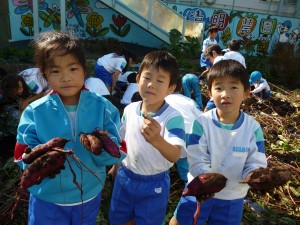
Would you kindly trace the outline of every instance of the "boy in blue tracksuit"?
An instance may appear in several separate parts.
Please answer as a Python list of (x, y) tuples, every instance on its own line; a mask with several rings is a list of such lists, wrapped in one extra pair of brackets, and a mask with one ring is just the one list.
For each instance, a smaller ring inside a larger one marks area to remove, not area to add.
[[(99, 155), (95, 155), (83, 147), (80, 141), (80, 133), (90, 133), (95, 129), (108, 132), (109, 137), (119, 146), (121, 141), (119, 136), (120, 118), (119, 111), (107, 100), (101, 96), (88, 91), (84, 86), (84, 81), (86, 74), (86, 63), (83, 49), (80, 41), (64, 33), (54, 31), (42, 33), (35, 41), (35, 57), (37, 65), (52, 90), (50, 94), (30, 104), (22, 114), (18, 128), (17, 141), (14, 154), (15, 161), (23, 170), (29, 166), (22, 161), (22, 157), (27, 146), (31, 148), (44, 143), (56, 137), (64, 138), (70, 140), (63, 149), (72, 149), (76, 155), (94, 174), (72, 158), (68, 157), (69, 164), (65, 162), (65, 169), (60, 171), (53, 179), (46, 178), (40, 183), (29, 188), (30, 195), (28, 215), (28, 224), (32, 225), (39, 224), (94, 224), (99, 211), (102, 190), (106, 176), (106, 166), (119, 163), (125, 156), (122, 152), (120, 158), (111, 157), (105, 150)], [(74, 177), (71, 168), (73, 169), (78, 183), (82, 190), (81, 192), (73, 182)]]

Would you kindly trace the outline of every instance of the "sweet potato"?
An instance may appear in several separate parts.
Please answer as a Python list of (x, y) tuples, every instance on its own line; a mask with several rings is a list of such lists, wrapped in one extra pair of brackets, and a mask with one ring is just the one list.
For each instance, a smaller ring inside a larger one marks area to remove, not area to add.
[(39, 157), (26, 168), (23, 173), (21, 178), (20, 185), (20, 190), (17, 197), (16, 196), (16, 201), (11, 213), (11, 219), (13, 219), (13, 215), (16, 208), (21, 197), (25, 190), (33, 186), (41, 183), (44, 178), (55, 175), (55, 174), (59, 173), (62, 168), (64, 168), (64, 164), (66, 160), (66, 156), (68, 155), (74, 154), (72, 150), (64, 150), (60, 148), (53, 148), (52, 150)]
[(89, 140), (90, 139), (88, 139), (86, 134), (81, 132), (79, 135), (80, 135), (80, 141), (84, 148), (85, 148), (89, 151), (92, 152), (91, 148), (91, 144)]
[(86, 133), (86, 134), (81, 132), (80, 135), (80, 141), (83, 146), (89, 151), (96, 155), (100, 155), (102, 151), (102, 144), (100, 140), (95, 135), (90, 133)]
[(91, 134), (86, 134), (86, 136), (90, 144), (92, 153), (96, 155), (100, 155), (102, 151), (102, 143), (95, 135)]
[(56, 137), (43, 144), (37, 146), (30, 150), (30, 149), (26, 148), (25, 153), (27, 153), (22, 159), (24, 163), (29, 164), (31, 164), (34, 160), (43, 155), (54, 148), (63, 148), (69, 140), (60, 137)]
[(112, 156), (118, 158), (121, 156), (119, 147), (115, 144), (105, 132), (99, 130), (95, 130), (91, 133), (94, 135), (101, 141), (103, 148), (106, 151)]
[(227, 178), (222, 175), (223, 174), (215, 173), (209, 173), (205, 174), (201, 174), (193, 179), (187, 186), (185, 191), (182, 195), (183, 197), (188, 196), (195, 196), (197, 200), (197, 205), (196, 210), (194, 214), (193, 221), (192, 225), (196, 225), (200, 214), (200, 204), (199, 199), (203, 200), (202, 196), (208, 195), (212, 195), (215, 193), (219, 192), (226, 186)]
[(187, 186), (186, 190), (185, 191), (182, 196), (197, 196), (213, 194), (218, 192), (222, 190), (226, 185), (227, 178), (222, 175), (223, 174), (215, 173), (209, 173), (205, 174), (201, 174), (193, 179)]
[(280, 167), (276, 166), (278, 167), (260, 168), (253, 171), (251, 177), (250, 175), (250, 180), (241, 183), (248, 183), (252, 190), (256, 191), (265, 192), (269, 191), (276, 187), (284, 185), (291, 177), (291, 174), (289, 170), (285, 168)]
[(29, 166), (26, 170), (25, 169), (21, 178), (21, 188), (24, 189), (30, 188), (32, 186), (36, 184), (39, 184), (42, 180), (50, 175), (57, 173), (57, 169), (58, 170), (63, 167), (66, 157), (67, 154), (70, 154), (74, 151), (70, 150), (60, 150), (56, 149), (46, 153), (38, 158), (32, 163)]

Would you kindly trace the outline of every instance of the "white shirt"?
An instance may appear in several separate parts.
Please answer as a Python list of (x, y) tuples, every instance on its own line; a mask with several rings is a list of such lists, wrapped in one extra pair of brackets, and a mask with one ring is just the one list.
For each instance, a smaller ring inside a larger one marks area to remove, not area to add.
[(239, 62), (246, 68), (246, 65), (244, 56), (240, 53), (236, 51), (230, 51), (226, 53), (225, 52), (224, 56), (226, 59), (230, 59), (235, 60)]
[(257, 93), (258, 93), (264, 90), (266, 91), (270, 91), (270, 86), (269, 86), (267, 81), (263, 78), (261, 78), (260, 81), (260, 83), (254, 83), (254, 85), (255, 89), (250, 92), (254, 94)]
[[(144, 118), (141, 114), (141, 101), (137, 102), (134, 102), (125, 107), (121, 122), (120, 137), (126, 141), (127, 151), (127, 157), (122, 161), (124, 165), (134, 173), (142, 175), (152, 175), (164, 172), (174, 165), (170, 162), (169, 162), (157, 149), (147, 142), (141, 133), (141, 128), (144, 123)], [(181, 114), (167, 103), (151, 117), (154, 119), (160, 124), (161, 128), (160, 134), (165, 140), (173, 145), (179, 146), (182, 148), (186, 146), (184, 134), (184, 120)]]
[(120, 102), (122, 104), (127, 105), (131, 103), (131, 99), (134, 93), (138, 92), (138, 84), (136, 83), (129, 83), (129, 85), (128, 85)]
[(213, 65), (220, 61), (227, 59), (223, 56), (217, 56), (214, 60)]
[(192, 126), (193, 132), (189, 140), (187, 149), (188, 154), (189, 170), (188, 178), (189, 182), (195, 177), (203, 173), (209, 173), (214, 172), (223, 174), (228, 180), (225, 188), (221, 191), (215, 194), (214, 198), (227, 200), (231, 200), (245, 197), (249, 188), (247, 184), (238, 183), (242, 180), (245, 179), (248, 174), (254, 170), (261, 167), (265, 168), (267, 165), (267, 161), (264, 149), (264, 141), (263, 132), (259, 123), (250, 116), (245, 113), (241, 112), (240, 116), (236, 122), (230, 129), (223, 127), (219, 121), (215, 108), (209, 111), (204, 113), (197, 118)]
[(97, 64), (104, 67), (108, 72), (112, 74), (117, 70), (121, 72), (122, 72), (125, 67), (127, 63), (125, 58), (121, 56), (119, 56), (114, 53), (110, 53), (110, 54), (105, 55), (100, 58), (97, 60)]
[(22, 76), (25, 82), (31, 91), (32, 93), (39, 94), (39, 93), (47, 91), (49, 88), (47, 81), (41, 76), (38, 68), (28, 68), (30, 69), (26, 69), (20, 72), (18, 75)]
[(107, 88), (102, 80), (98, 78), (93, 77), (89, 77), (89, 78), (85, 80), (85, 87), (90, 90), (89, 91), (102, 95), (110, 95), (110, 94)]
[[(178, 111), (180, 112), (184, 119), (185, 129), (186, 136), (188, 135), (187, 134), (191, 132), (191, 128), (193, 123), (196, 118), (197, 117), (203, 113), (203, 112), (198, 109), (194, 100), (181, 94), (169, 94), (165, 99), (166, 102)], [(181, 152), (180, 158), (184, 158), (187, 156), (186, 147)]]
[(127, 78), (131, 73), (137, 73), (137, 71), (127, 71), (123, 73), (121, 73), (118, 77), (118, 81), (119, 81), (123, 82), (128, 83)]

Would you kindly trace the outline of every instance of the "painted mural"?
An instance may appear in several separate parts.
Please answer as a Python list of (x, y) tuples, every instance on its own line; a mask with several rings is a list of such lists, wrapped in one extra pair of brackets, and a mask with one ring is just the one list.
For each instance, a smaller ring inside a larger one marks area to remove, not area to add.
[[(129, 20), (124, 16), (117, 13), (106, 6), (99, 0), (66, 0), (66, 28), (68, 32), (80, 38), (90, 38), (113, 37), (125, 42), (137, 43), (143, 45), (142, 41), (147, 39), (147, 42), (145, 46), (160, 46), (163, 42), (146, 31), (141, 30), (141, 28)], [(34, 35), (33, 16), (33, 11), (32, 0), (9, 0), (10, 18), (11, 23), (16, 25), (11, 30), (12, 40), (15, 41), (32, 39)], [(61, 30), (60, 0), (38, 0), (39, 31), (54, 30)], [(135, 36), (138, 32), (144, 38), (140, 39), (141, 36)]]
[(282, 43), (289, 43), (294, 45), (294, 53), (299, 52), (300, 46), (299, 19), (280, 17), (251, 13), (235, 11), (216, 10), (205, 8), (191, 8), (186, 6), (172, 5), (170, 3), (169, 7), (183, 15), (187, 20), (205, 22), (204, 36), (203, 39), (207, 38), (207, 31), (210, 26), (216, 26), (219, 31), (217, 38), (218, 44), (225, 49), (229, 44), (230, 40), (235, 39), (240, 40), (242, 44), (242, 52), (249, 54), (266, 54), (271, 50), (273, 45), (279, 42)]
[[(210, 8), (189, 7), (182, 5), (176, 5), (168, 4), (169, 7), (183, 15), (188, 21), (197, 21), (205, 23), (204, 34), (204, 38), (206, 38), (208, 27), (213, 25), (217, 27), (219, 31), (217, 39), (219, 45), (223, 48), (227, 48), (230, 40), (235, 39), (241, 40), (242, 44), (242, 51), (248, 54), (266, 54), (271, 50), (273, 45), (279, 42), (293, 44), (295, 52), (299, 51), (300, 34), (299, 19), (281, 17), (259, 14), (225, 10), (217, 10)], [(125, 17), (108, 8), (98, 0), (66, 0), (66, 25), (69, 32), (80, 38), (90, 38), (113, 37), (125, 42), (129, 42), (152, 47), (159, 47), (162, 43), (160, 40), (130, 21)], [(9, 0), (10, 16), (11, 24), (17, 25), (11, 31), (13, 40), (19, 40), (30, 39), (34, 36), (33, 25), (32, 0)], [(38, 0), (39, 16), (39, 27), (40, 31), (45, 31), (50, 29), (61, 30), (60, 23), (61, 19), (60, 10), (60, 0)], [(146, 39), (148, 43), (144, 43)]]

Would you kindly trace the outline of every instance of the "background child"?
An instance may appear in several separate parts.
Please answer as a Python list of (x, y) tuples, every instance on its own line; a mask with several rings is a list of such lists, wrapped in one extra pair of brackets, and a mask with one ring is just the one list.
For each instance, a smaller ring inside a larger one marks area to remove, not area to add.
[(119, 76), (121, 72), (126, 72), (127, 68), (135, 63), (136, 57), (133, 53), (130, 52), (125, 50), (121, 50), (120, 52), (110, 53), (103, 56), (98, 59), (95, 66), (94, 73), (95, 71), (95, 76), (103, 81), (107, 87), (111, 94), (113, 91)]
[(262, 76), (261, 72), (257, 71), (253, 71), (250, 76), (249, 82), (251, 83), (249, 84), (254, 86), (254, 88), (250, 93), (260, 99), (258, 100), (269, 98), (270, 96), (270, 87), (266, 79), (262, 78)]
[(119, 159), (111, 156), (104, 150), (99, 157), (84, 148), (80, 142), (80, 132), (90, 133), (96, 128), (102, 131), (107, 131), (112, 140), (119, 146), (120, 138), (118, 133), (120, 122), (119, 111), (107, 100), (101, 96), (91, 92), (84, 88), (84, 81), (87, 69), (84, 51), (79, 40), (72, 37), (65, 33), (53, 31), (43, 33), (34, 41), (35, 53), (35, 59), (37, 66), (52, 90), (51, 93), (33, 102), (23, 111), (18, 128), (17, 141), (14, 154), (14, 160), (23, 170), (29, 166), (21, 160), (26, 147), (33, 148), (54, 138), (59, 137), (69, 140), (64, 149), (72, 149), (76, 155), (94, 174), (78, 166), (78, 162), (71, 158), (68, 159), (75, 175), (78, 183), (82, 190), (79, 190), (73, 181), (74, 177), (67, 162), (64, 169), (52, 179), (46, 178), (39, 184), (35, 185), (28, 189), (30, 193), (28, 216), (28, 224), (87, 224), (94, 225), (99, 211), (102, 190), (106, 175), (105, 166), (119, 163), (124, 157), (123, 153)]
[(128, 85), (123, 95), (121, 100), (120, 101), (121, 105), (125, 107), (126, 106), (132, 102), (132, 98), (134, 94), (138, 92), (138, 84), (136, 82), (137, 73), (136, 72), (132, 72), (132, 73), (128, 75), (127, 79), (128, 83)]
[[(222, 50), (220, 46), (216, 44), (212, 44), (206, 48), (206, 50), (204, 54), (205, 59), (207, 59), (210, 63), (212, 65), (218, 62), (225, 59), (222, 53)], [(207, 77), (207, 73), (209, 72), (209, 69), (204, 72), (203, 72), (201, 76), (206, 77)]]
[[(222, 174), (228, 179), (225, 188), (203, 203), (201, 203), (201, 212), (197, 224), (221, 224), (240, 225), (241, 223), (243, 208), (243, 200), (247, 193), (249, 185), (239, 182), (252, 175), (251, 172), (256, 169), (267, 166), (267, 162), (264, 150), (264, 143), (263, 132), (258, 122), (248, 115), (240, 110), (240, 106), (244, 98), (248, 97), (250, 92), (249, 77), (244, 67), (238, 62), (234, 60), (223, 60), (214, 65), (211, 69), (208, 75), (208, 86), (209, 92), (217, 107), (199, 116), (193, 124), (192, 129), (188, 142), (188, 160), (190, 167), (188, 176), (189, 182), (198, 175), (213, 172)], [(170, 224), (170, 225), (181, 224), (192, 224), (193, 216), (196, 209), (196, 198), (193, 196), (181, 197), (181, 198)]]
[(5, 107), (6, 108), (12, 105), (17, 106), (13, 113), (13, 117), (18, 120), (20, 115), (27, 106), (32, 102), (42, 97), (49, 92), (49, 88), (47, 83), (42, 77), (39, 72), (38, 68), (30, 68), (23, 71), (18, 74), (9, 74), (5, 76), (1, 79), (0, 86), (0, 97), (1, 95), (0, 106), (1, 108)]
[[(184, 119), (186, 138), (190, 130), (193, 123), (196, 118), (197, 117), (203, 113), (202, 111), (198, 109), (195, 101), (190, 98), (187, 97), (182, 94), (182, 90), (181, 79), (178, 79), (177, 85), (175, 90), (174, 93), (170, 94), (166, 96), (165, 101), (174, 108), (181, 113)], [(175, 163), (176, 165), (179, 176), (184, 183), (188, 182), (187, 177), (189, 167), (187, 159), (187, 155), (186, 148), (182, 149), (181, 154), (179, 160)]]
[(192, 91), (194, 96), (196, 104), (197, 104), (197, 108), (201, 110), (203, 108), (202, 99), (202, 94), (199, 85), (199, 78), (197, 75), (193, 74), (187, 74), (182, 77), (182, 87), (184, 96), (191, 98), (192, 98)]
[(185, 146), (184, 120), (181, 114), (164, 101), (165, 97), (174, 91), (179, 74), (179, 67), (174, 57), (166, 51), (155, 51), (147, 54), (143, 60), (137, 77), (137, 81), (142, 101), (131, 103), (124, 109), (124, 113), (122, 118), (121, 135), (125, 140), (127, 145), (127, 157), (123, 160), (123, 164), (118, 171), (114, 184), (112, 196), (109, 216), (111, 224), (163, 224), (168, 202), (170, 187), (169, 169), (179, 158), (181, 149)]
[[(225, 60), (225, 58), (222, 54), (222, 50), (219, 45), (215, 44), (208, 46), (205, 53), (205, 57), (209, 60), (212, 65), (213, 65), (218, 62), (222, 60)], [(207, 103), (204, 109), (204, 113), (205, 112), (216, 107), (211, 97), (210, 99)], [(207, 70), (207, 74), (209, 71), (210, 70)], [(205, 76), (207, 75), (206, 73)]]
[(208, 36), (203, 42), (202, 49), (202, 53), (200, 59), (200, 64), (201, 68), (204, 68), (204, 71), (209, 69), (211, 66), (211, 64), (207, 59), (206, 60), (204, 55), (207, 47), (212, 44), (217, 44), (217, 40), (215, 38), (217, 37), (218, 33), (218, 28), (214, 26), (213, 26), (208, 29)]
[(231, 40), (229, 45), (228, 47), (229, 51), (224, 54), (224, 57), (227, 59), (231, 59), (235, 60), (239, 62), (246, 68), (246, 65), (244, 56), (239, 52), (240, 48), (240, 41), (238, 40)]

